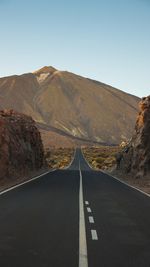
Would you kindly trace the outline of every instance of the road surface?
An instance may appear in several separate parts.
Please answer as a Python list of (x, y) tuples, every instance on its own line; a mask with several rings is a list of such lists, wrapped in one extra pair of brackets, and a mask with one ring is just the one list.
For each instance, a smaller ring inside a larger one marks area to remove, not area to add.
[(45, 175), (31, 182), (0, 195), (0, 267), (150, 267), (150, 198), (147, 196), (121, 183), (110, 176), (90, 169), (83, 157), (81, 151), (77, 149), (74, 160), (69, 169), (63, 170), (58, 170)]

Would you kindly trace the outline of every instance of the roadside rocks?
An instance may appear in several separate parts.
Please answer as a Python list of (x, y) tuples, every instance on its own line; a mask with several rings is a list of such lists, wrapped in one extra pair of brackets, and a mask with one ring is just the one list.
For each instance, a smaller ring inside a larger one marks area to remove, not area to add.
[(139, 115), (138, 115), (133, 136), (128, 148), (126, 152), (123, 153), (123, 157), (121, 165), (121, 168), (130, 173), (137, 178), (147, 177), (150, 176), (150, 96), (142, 98), (142, 99), (139, 104), (140, 110)]
[(20, 113), (18, 113), (12, 110), (2, 110), (0, 113), (0, 179), (5, 178), (13, 178), (18, 176), (27, 174), (31, 171), (38, 170), (42, 168), (45, 164), (44, 159), (44, 154), (43, 147), (40, 134), (37, 128), (36, 128), (34, 120), (30, 117)]

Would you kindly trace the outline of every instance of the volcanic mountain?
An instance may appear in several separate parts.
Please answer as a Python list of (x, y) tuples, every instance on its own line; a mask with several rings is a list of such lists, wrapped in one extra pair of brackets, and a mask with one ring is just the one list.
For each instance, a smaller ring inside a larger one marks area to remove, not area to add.
[(54, 139), (54, 132), (57, 137), (57, 141), (61, 138), (73, 140), (90, 141), (100, 143), (116, 144), (123, 140), (132, 136), (132, 134), (138, 110), (138, 106), (139, 98), (100, 82), (85, 78), (66, 71), (59, 71), (52, 67), (44, 67), (36, 72), (19, 75), (21, 76), (16, 75), (8, 77), (0, 78), (0, 109), (14, 109), (19, 112), (32, 116), (37, 123), (43, 134), (47, 139), (52, 138), (52, 142)]

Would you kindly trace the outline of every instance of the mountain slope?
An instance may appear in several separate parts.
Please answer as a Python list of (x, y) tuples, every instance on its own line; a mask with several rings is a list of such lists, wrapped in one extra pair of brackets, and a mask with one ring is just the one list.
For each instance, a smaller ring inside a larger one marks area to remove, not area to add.
[(38, 122), (51, 126), (64, 132), (72, 136), (98, 142), (117, 143), (121, 141), (122, 139), (131, 137), (138, 109), (137, 109), (139, 98), (128, 94), (105, 84), (95, 81), (64, 71), (59, 71), (52, 67), (45, 67), (35, 72), (18, 76), (5, 77), (0, 79), (0, 108), (14, 108), (18, 111), (30, 115)]

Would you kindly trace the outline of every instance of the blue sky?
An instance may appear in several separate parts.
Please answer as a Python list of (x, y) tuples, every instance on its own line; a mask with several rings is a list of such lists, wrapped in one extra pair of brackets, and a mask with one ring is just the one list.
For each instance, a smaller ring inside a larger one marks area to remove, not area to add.
[(66, 70), (91, 78), (104, 82), (135, 95), (142, 96), (150, 94), (150, 0), (59, 0), (55, 1), (47, 0), (0, 0), (0, 77), (15, 74), (19, 74), (32, 71), (46, 65), (51, 65), (61, 70)]

